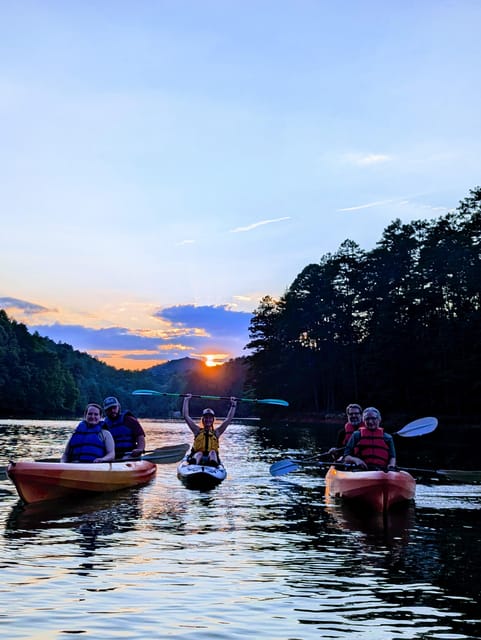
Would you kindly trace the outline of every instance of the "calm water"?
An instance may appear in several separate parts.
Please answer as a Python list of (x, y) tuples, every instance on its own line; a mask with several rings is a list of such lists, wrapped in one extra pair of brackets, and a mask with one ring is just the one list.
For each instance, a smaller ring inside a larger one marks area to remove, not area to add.
[[(146, 487), (51, 509), (23, 508), (10, 481), (1, 482), (0, 542), (1, 596), (0, 638), (42, 640), (78, 635), (91, 639), (174, 638), (185, 640), (245, 639), (306, 640), (313, 638), (392, 639), (456, 639), (481, 638), (480, 575), (481, 486), (418, 485), (416, 505), (392, 516), (386, 526), (379, 517), (365, 519), (341, 507), (325, 504), (322, 476), (306, 470), (275, 479), (269, 475), (269, 465), (288, 452), (309, 451), (332, 444), (319, 437), (319, 429), (303, 427), (294, 435), (256, 424), (231, 426), (223, 437), (222, 454), (230, 475), (221, 486), (207, 493), (186, 490), (175, 476), (176, 465), (159, 465), (156, 480)], [(11, 458), (57, 456), (76, 422), (0, 421), (1, 464)], [(185, 424), (142, 421), (151, 447), (191, 441)]]

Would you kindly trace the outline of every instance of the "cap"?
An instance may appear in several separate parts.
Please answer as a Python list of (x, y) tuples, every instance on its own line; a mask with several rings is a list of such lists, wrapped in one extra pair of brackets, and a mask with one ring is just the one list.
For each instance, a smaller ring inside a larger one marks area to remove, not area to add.
[(210, 415), (208, 414), (215, 416), (215, 414), (213, 410), (209, 408), (207, 408), (203, 410), (202, 415)]
[(105, 411), (106, 410), (114, 406), (120, 406), (120, 404), (117, 398), (115, 397), (106, 397), (103, 403), (103, 407)]

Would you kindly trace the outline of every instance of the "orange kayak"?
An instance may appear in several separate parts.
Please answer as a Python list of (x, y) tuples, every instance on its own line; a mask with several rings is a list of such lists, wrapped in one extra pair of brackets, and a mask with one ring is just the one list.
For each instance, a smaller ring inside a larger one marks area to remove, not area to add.
[(24, 461), (10, 462), (7, 468), (7, 474), (14, 484), (20, 497), (27, 503), (36, 503), (51, 500), (55, 500), (70, 496), (90, 495), (102, 492), (109, 492), (142, 485), (147, 483), (155, 477), (157, 466), (151, 462), (143, 460), (136, 461), (132, 460), (109, 463), (78, 463), (30, 462)]
[(361, 470), (347, 471), (338, 469), (331, 465), (325, 477), (325, 497), (341, 498), (345, 500), (354, 501), (367, 505), (377, 512), (383, 512), (388, 510), (395, 504), (409, 501), (414, 498), (416, 485), (415, 480), (410, 474), (404, 471), (393, 471), (385, 472), (381, 470), (365, 471)]

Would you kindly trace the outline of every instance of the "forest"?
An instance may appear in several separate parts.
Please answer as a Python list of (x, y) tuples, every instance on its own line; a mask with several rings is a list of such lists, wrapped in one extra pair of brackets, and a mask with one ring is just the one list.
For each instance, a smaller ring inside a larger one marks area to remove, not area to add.
[(454, 210), (436, 219), (415, 221), (407, 224), (395, 219), (385, 230), (373, 249), (366, 252), (351, 240), (346, 240), (335, 253), (326, 255), (318, 263), (305, 266), (280, 299), (265, 296), (254, 313), (250, 328), (250, 380), (258, 394), (275, 394), (290, 401), (293, 412), (335, 412), (350, 402), (384, 407), (389, 412), (456, 417), (472, 416), (479, 423), (479, 415), (474, 406), (481, 390), (481, 188), (477, 187)]
[[(199, 360), (184, 358), (140, 371), (118, 370), (67, 345), (31, 333), (0, 309), (0, 417), (67, 417), (81, 415), (87, 402), (98, 401), (108, 395), (116, 395), (124, 406), (146, 417), (170, 417), (181, 407), (178, 397), (137, 398), (130, 395), (135, 388), (148, 388), (167, 393), (176, 393), (284, 399), (290, 401), (289, 411), (283, 410), (282, 417), (320, 417), (341, 412), (348, 402), (379, 406), (391, 413), (411, 415), (442, 415), (453, 419), (470, 417), (480, 422), (475, 406), (481, 386), (481, 188), (475, 187), (456, 209), (438, 218), (404, 223), (397, 219), (388, 225), (374, 248), (368, 252), (349, 239), (343, 242), (338, 250), (305, 267), (279, 299), (266, 295), (252, 315), (247, 348), (249, 355), (209, 369)], [(239, 407), (238, 415), (247, 415), (252, 408), (245, 403)]]
[[(219, 395), (239, 395), (243, 392), (246, 367), (243, 358), (230, 361), (220, 367), (207, 368), (200, 360), (188, 358), (168, 362), (143, 371), (131, 371), (112, 367), (64, 343), (56, 343), (51, 340), (29, 332), (26, 326), (9, 318), (4, 310), (0, 310), (0, 417), (31, 417), (66, 418), (82, 415), (87, 402), (101, 402), (108, 394), (118, 397), (123, 407), (145, 417), (169, 417), (181, 407), (181, 399), (174, 397), (135, 397), (130, 394), (134, 389), (145, 388), (173, 394), (184, 393)], [(196, 404), (193, 399), (192, 406), (195, 411)]]

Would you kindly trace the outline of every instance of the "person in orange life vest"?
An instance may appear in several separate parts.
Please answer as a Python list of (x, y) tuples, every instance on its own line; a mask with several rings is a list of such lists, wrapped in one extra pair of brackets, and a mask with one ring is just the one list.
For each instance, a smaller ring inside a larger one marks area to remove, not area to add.
[(235, 397), (230, 398), (231, 403), (230, 408), (224, 421), (216, 428), (214, 428), (215, 414), (213, 410), (209, 408), (204, 409), (202, 413), (201, 426), (195, 423), (189, 414), (189, 404), (192, 394), (186, 394), (183, 402), (182, 411), (182, 415), (194, 435), (194, 441), (190, 456), (195, 464), (201, 464), (204, 457), (208, 459), (207, 463), (213, 466), (217, 466), (220, 461), (218, 452), (219, 450), (219, 439), (233, 419), (236, 411), (237, 402)]
[(354, 432), (362, 426), (365, 426), (362, 420), (362, 409), (359, 404), (351, 403), (346, 408), (347, 421), (343, 428), (338, 433), (337, 442), (336, 447), (333, 447), (327, 452), (335, 458), (339, 457), (340, 454)]
[(145, 433), (143, 428), (135, 416), (129, 411), (125, 411), (121, 412), (121, 406), (117, 398), (111, 396), (104, 399), (103, 407), (106, 417), (104, 421), (104, 428), (108, 429), (114, 439), (116, 452), (116, 459), (128, 459), (137, 458), (141, 456), (145, 449)]
[(84, 419), (77, 426), (67, 443), (63, 454), (61, 458), (61, 462), (90, 462), (95, 463), (110, 462), (115, 459), (115, 445), (112, 435), (104, 429), (101, 421), (102, 413), (102, 409), (100, 405), (91, 402), (86, 408), (84, 415)]
[(374, 407), (367, 407), (363, 413), (363, 422), (366, 424), (353, 433), (345, 448), (344, 464), (354, 464), (364, 469), (375, 467), (386, 468), (389, 470), (396, 470), (396, 456), (393, 438), (380, 427), (381, 417), (379, 410)]

